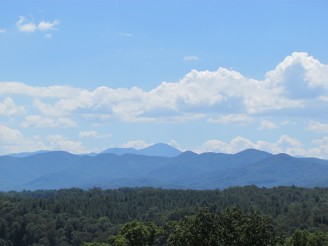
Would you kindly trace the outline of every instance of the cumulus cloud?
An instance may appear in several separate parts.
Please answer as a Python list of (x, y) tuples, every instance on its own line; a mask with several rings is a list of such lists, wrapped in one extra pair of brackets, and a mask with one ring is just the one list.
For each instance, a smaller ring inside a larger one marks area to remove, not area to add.
[(19, 130), (13, 129), (10, 128), (0, 124), (0, 142), (3, 144), (11, 144), (19, 142), (23, 139), (23, 136)]
[(6, 31), (6, 29), (2, 28), (0, 28), (0, 33), (5, 33)]
[(250, 140), (247, 139), (240, 136), (238, 136), (234, 138), (229, 142), (228, 143), (223, 141), (214, 139), (206, 141), (203, 145), (198, 148), (197, 147), (194, 151), (198, 153), (206, 152), (235, 153), (240, 151), (243, 150), (251, 148), (255, 148), (255, 144)]
[(38, 30), (42, 31), (46, 31), (55, 29), (55, 25), (56, 27), (59, 23), (59, 21), (57, 20), (55, 20), (52, 22), (41, 21), (38, 25)]
[[(291, 55), (286, 57), (275, 69), (271, 71), (266, 74), (266, 80), (270, 80), (270, 83), (277, 84), (286, 83), (289, 78), (291, 82), (299, 83), (299, 81), (293, 81), (292, 78), (288, 77), (290, 75), (294, 76), (295, 68), (297, 73), (301, 75), (301, 79), (305, 81), (308, 89), (313, 89), (316, 87), (322, 87), (328, 90), (328, 65), (320, 63), (321, 62), (304, 52), (295, 52)], [(293, 84), (296, 86), (298, 84)]]
[(55, 135), (51, 135), (43, 139), (42, 137), (38, 136), (26, 137), (20, 130), (7, 127), (7, 126), (0, 124), (0, 154), (4, 154), (25, 152), (29, 152), (41, 150), (62, 150), (77, 154), (89, 152), (83, 147), (81, 142), (69, 139), (59, 134)]
[(4, 125), (0, 124), (0, 154), (16, 153), (26, 151), (34, 151), (43, 149), (47, 149), (47, 148), (41, 140), (37, 137), (28, 138), (24, 137), (22, 133), (19, 130), (10, 128)]
[(48, 137), (48, 141), (49, 139), (51, 149), (56, 150), (62, 150), (67, 151), (71, 153), (79, 154), (83, 153), (87, 153), (88, 151), (83, 147), (81, 142), (72, 140), (65, 137), (61, 135), (51, 135)]
[(328, 138), (327, 136), (320, 139), (316, 139), (312, 141), (312, 144), (316, 146), (317, 147), (312, 148), (307, 152), (309, 152), (309, 156), (314, 156), (323, 158), (328, 159)]
[(324, 133), (328, 133), (328, 124), (325, 124), (320, 122), (316, 122), (312, 121), (313, 122), (310, 122), (307, 129), (311, 131), (321, 132)]
[(24, 83), (18, 82), (0, 82), (0, 95), (24, 95), (32, 97), (43, 98), (69, 98), (73, 96), (71, 95), (75, 95), (80, 93), (81, 89), (75, 87), (67, 86), (49, 86), (45, 87), (31, 86)]
[(55, 28), (59, 23), (58, 19), (51, 22), (43, 21), (36, 23), (27, 19), (25, 16), (20, 16), (18, 21), (16, 23), (17, 29), (21, 32), (27, 32), (44, 31), (54, 30)]
[(3, 102), (0, 102), (0, 115), (10, 115), (21, 114), (25, 112), (25, 111), (24, 107), (20, 106), (17, 106), (11, 97), (6, 97)]
[[(20, 127), (71, 127), (80, 125), (81, 121), (87, 121), (98, 124), (110, 121), (123, 121), (127, 122), (146, 121), (151, 122), (155, 121), (186, 122), (191, 120), (223, 124), (228, 124), (232, 123), (245, 125), (257, 122), (260, 129), (272, 129), (282, 125), (274, 117), (287, 115), (293, 117), (293, 123), (296, 119), (307, 120), (315, 113), (317, 118), (309, 123), (307, 129), (323, 134), (328, 132), (326, 120), (328, 101), (328, 65), (322, 63), (306, 53), (296, 52), (287, 57), (272, 70), (268, 72), (262, 80), (248, 78), (236, 71), (224, 68), (219, 68), (215, 71), (205, 71), (192, 70), (176, 82), (163, 82), (149, 91), (137, 87), (127, 88), (112, 88), (103, 86), (92, 89), (87, 89), (68, 86), (33, 86), (18, 82), (0, 82), (0, 93), (3, 97), (0, 101), (0, 115), (10, 115), (27, 114)], [(275, 153), (284, 152), (295, 155), (305, 155), (328, 156), (324, 149), (327, 143), (327, 138), (317, 139), (308, 144), (312, 146), (306, 149), (299, 140), (283, 134), (276, 142), (255, 141), (239, 136), (228, 142), (220, 140), (210, 140), (196, 150), (201, 151), (213, 150), (232, 153), (247, 148), (256, 148)], [(84, 150), (81, 142), (68, 139), (60, 135), (55, 135), (47, 139), (51, 144), (47, 146), (58, 149), (67, 146), (70, 150), (78, 152)], [(20, 19), (20, 25), (27, 30), (41, 31), (58, 25), (34, 23), (25, 19)], [(12, 134), (11, 139), (18, 138), (24, 145), (33, 144), (42, 147), (42, 142), (22, 136), (19, 130), (7, 128), (8, 132)], [(79, 138), (96, 138), (104, 135), (92, 130), (79, 132)], [(143, 148), (150, 144), (143, 141), (137, 140), (126, 143), (125, 147)], [(26, 101), (33, 102), (33, 107), (21, 104)], [(18, 150), (23, 145), (13, 145)], [(7, 129), (2, 125), (2, 133)], [(3, 139), (7, 136), (3, 133)]]
[[(115, 89), (103, 86), (90, 90), (67, 86), (36, 87), (17, 82), (6, 82), (0, 83), (0, 95), (26, 95), (34, 98), (34, 106), (41, 113), (49, 117), (66, 117), (73, 113), (77, 115), (102, 115), (111, 120), (115, 119), (129, 122), (162, 120), (183, 121), (206, 118), (210, 122), (222, 123), (231, 122), (249, 124), (255, 115), (274, 112), (274, 114), (288, 114), (292, 112), (302, 118), (305, 111), (312, 112), (311, 107), (316, 104), (317, 109), (324, 110), (327, 106), (327, 101), (322, 98), (328, 98), (328, 93), (325, 89), (327, 85), (327, 66), (305, 53), (294, 53), (282, 61), (275, 69), (267, 73), (264, 80), (257, 80), (245, 77), (237, 71), (221, 68), (215, 71), (201, 71), (193, 70), (187, 74), (180, 80), (176, 82), (163, 82), (152, 90), (146, 91), (137, 87)], [(295, 82), (294, 76), (299, 76), (299, 73), (290, 72), (295, 64), (302, 70), (301, 79)], [(304, 90), (304, 86), (311, 89)], [(293, 86), (288, 85), (294, 82)]]
[(74, 127), (77, 125), (73, 120), (66, 118), (49, 118), (38, 115), (29, 115), (31, 116), (27, 116), (23, 122), (22, 121), (21, 127), (26, 128), (30, 127), (37, 128), (43, 128), (62, 127)]
[(175, 140), (170, 140), (167, 144), (181, 151), (185, 151), (184, 150), (180, 144)]
[(39, 99), (35, 99), (34, 101), (33, 99), (33, 106), (41, 112), (42, 114), (53, 117), (59, 117), (64, 115), (68, 113), (66, 111), (66, 107), (61, 108), (55, 105), (48, 104), (44, 103)]

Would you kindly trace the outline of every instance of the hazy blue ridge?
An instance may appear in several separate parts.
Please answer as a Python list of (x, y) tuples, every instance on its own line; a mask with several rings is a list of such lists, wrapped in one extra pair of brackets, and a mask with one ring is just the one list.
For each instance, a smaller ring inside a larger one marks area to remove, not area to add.
[(152, 156), (173, 157), (178, 155), (181, 154), (181, 151), (169, 145), (161, 143), (158, 143), (142, 149), (138, 150), (137, 150), (133, 148), (110, 148), (103, 151), (102, 154), (107, 153), (118, 154), (116, 155), (130, 154), (143, 155)]
[(23, 157), (5, 156), (0, 156), (0, 190), (4, 191), (11, 190), (21, 190), (54, 189), (75, 187), (84, 188), (99, 187), (103, 188), (136, 187), (149, 186), (165, 188), (190, 189), (220, 189), (233, 186), (256, 185), (262, 187), (269, 187), (285, 185), (294, 185), (304, 187), (313, 187), (317, 186), (328, 187), (328, 161), (315, 158), (296, 158), (283, 153), (275, 155), (265, 152), (253, 149), (246, 150), (235, 154), (213, 153), (198, 154), (188, 151), (176, 155), (179, 151), (160, 144), (142, 150), (137, 153), (126, 153), (121, 150), (111, 153), (104, 152), (96, 155), (76, 155), (61, 151), (57, 151), (37, 153)]

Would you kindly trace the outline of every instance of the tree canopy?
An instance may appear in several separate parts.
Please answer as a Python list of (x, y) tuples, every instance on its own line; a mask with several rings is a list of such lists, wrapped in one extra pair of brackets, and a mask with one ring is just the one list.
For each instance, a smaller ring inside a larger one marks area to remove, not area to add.
[(322, 188), (311, 189), (292, 187), (260, 188), (253, 186), (235, 187), (224, 190), (201, 191), (193, 190), (168, 190), (148, 188), (125, 188), (113, 190), (103, 190), (96, 188), (86, 191), (80, 189), (10, 192), (0, 193), (0, 245), (58, 245), (62, 246), (71, 245), (130, 245), (194, 245), (201, 243), (205, 245), (274, 245), (282, 240), (289, 246), (298, 245), (326, 245), (328, 226), (328, 189)]

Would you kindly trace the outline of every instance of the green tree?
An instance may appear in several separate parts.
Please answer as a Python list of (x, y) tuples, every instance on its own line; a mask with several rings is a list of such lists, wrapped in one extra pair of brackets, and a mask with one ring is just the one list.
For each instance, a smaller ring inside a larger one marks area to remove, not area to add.
[(83, 242), (83, 246), (111, 246), (109, 244), (105, 243), (101, 243), (93, 242), (89, 243), (85, 242), (84, 244)]
[(153, 223), (144, 224), (143, 222), (135, 221), (136, 220), (129, 222), (123, 226), (120, 230), (119, 234), (116, 236), (111, 236), (108, 240), (113, 244), (111, 245), (120, 246), (151, 246), (156, 244), (156, 237), (159, 233), (159, 228)]
[(291, 237), (286, 240), (286, 246), (328, 246), (328, 233), (321, 232), (317, 232), (313, 233), (306, 230), (296, 230)]
[(215, 214), (210, 213), (207, 209), (203, 209), (198, 215), (185, 217), (184, 219), (177, 223), (176, 223), (172, 232), (169, 236), (167, 240), (167, 245), (172, 246), (195, 246), (204, 245), (213, 246), (217, 245), (218, 227), (217, 219)]
[(231, 208), (233, 209), (228, 209), (219, 216), (220, 232), (219, 241), (220, 239), (220, 245), (229, 246), (268, 246), (277, 245), (280, 241), (276, 234), (273, 224), (273, 222), (270, 218), (262, 216), (257, 212), (253, 210), (251, 213), (246, 213), (242, 212), (239, 208)]

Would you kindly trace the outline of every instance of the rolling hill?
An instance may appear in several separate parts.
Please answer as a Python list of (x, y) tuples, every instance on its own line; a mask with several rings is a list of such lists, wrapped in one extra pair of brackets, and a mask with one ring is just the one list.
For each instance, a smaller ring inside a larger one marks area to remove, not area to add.
[(159, 144), (139, 151), (130, 149), (110, 149), (96, 155), (74, 155), (66, 152), (58, 151), (37, 153), (25, 156), (0, 156), (0, 190), (5, 191), (9, 190), (38, 189), (54, 189), (75, 187), (86, 188), (97, 187), (108, 188), (149, 186), (165, 188), (194, 189), (220, 189), (232, 186), (254, 185), (268, 187), (287, 185), (293, 185), (305, 187), (312, 187), (317, 186), (328, 187), (328, 161), (314, 158), (296, 158), (283, 153), (275, 155), (262, 151), (251, 149), (234, 154), (214, 153), (197, 154), (189, 151), (181, 153), (172, 147)]

